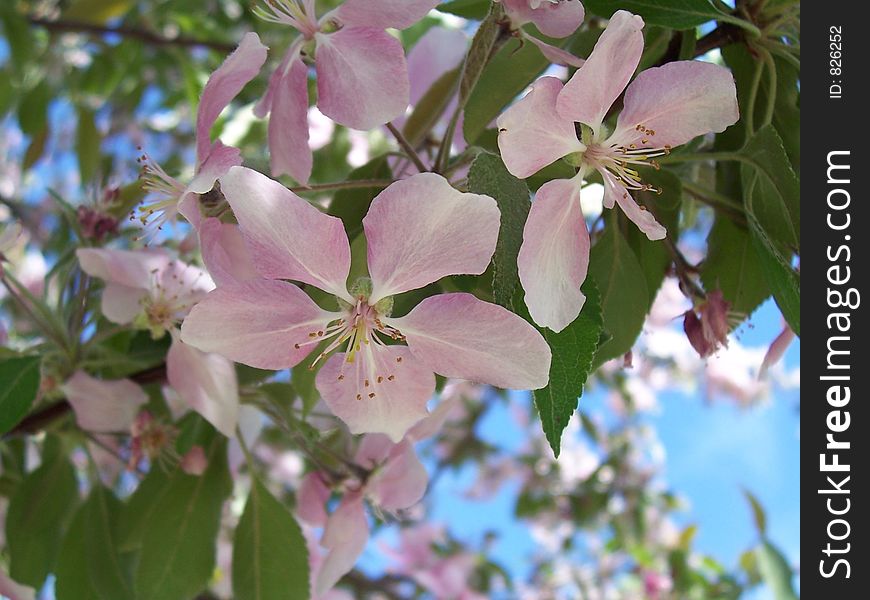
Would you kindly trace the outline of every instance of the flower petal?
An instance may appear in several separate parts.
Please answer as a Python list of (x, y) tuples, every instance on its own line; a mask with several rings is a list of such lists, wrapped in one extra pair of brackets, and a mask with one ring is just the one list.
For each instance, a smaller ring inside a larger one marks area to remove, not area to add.
[(198, 169), (195, 176), (186, 189), (185, 193), (203, 194), (212, 190), (218, 178), (222, 176), (233, 166), (242, 165), (240, 151), (236, 148), (224, 145), (219, 139), (212, 146), (207, 156)]
[(94, 378), (79, 369), (62, 387), (63, 391), (74, 410), (78, 425), (85, 430), (99, 433), (124, 432), (129, 430), (140, 407), (148, 401), (147, 395), (139, 386), (129, 379), (106, 381)]
[(235, 437), (235, 432), (238, 421), (239, 406), (238, 387), (234, 365), (224, 357), (213, 353), (205, 353), (179, 340), (174, 338), (167, 355), (167, 380), (172, 387), (191, 408), (199, 413), (219, 431), (228, 437)]
[(309, 143), (308, 106), (308, 68), (302, 61), (297, 51), (287, 67), (283, 65), (279, 67), (280, 75), (274, 84), (270, 80), (271, 110), (269, 119), (268, 134), (271, 174), (276, 177), (286, 173), (302, 185), (307, 185), (313, 167), (313, 155)]
[(298, 499), (296, 511), (300, 519), (313, 526), (317, 527), (324, 526), (327, 521), (326, 504), (332, 494), (317, 471), (306, 474), (302, 480), (297, 495)]
[(320, 308), (298, 287), (286, 282), (259, 279), (222, 286), (209, 293), (204, 300), (195, 306), (182, 324), (181, 340), (205, 352), (216, 352), (234, 361), (258, 368), (278, 370), (294, 366), (304, 359), (314, 348), (313, 344), (302, 345), (312, 340), (310, 334), (325, 329), (326, 324), (337, 317), (339, 313), (331, 313)]
[(770, 368), (781, 360), (793, 340), (795, 339), (796, 335), (787, 324), (780, 334), (772, 342), (765, 355), (758, 375), (759, 379), (764, 378)]
[(367, 27), (383, 29), (389, 28), (404, 29), (409, 27), (424, 18), (427, 13), (438, 5), (441, 0), (346, 0), (329, 16), (334, 16), (344, 25), (350, 27)]
[(426, 298), (405, 317), (384, 320), (399, 329), (406, 338), (411, 353), (425, 366), (446, 377), (455, 377), (511, 389), (537, 389), (545, 386), (548, 380), (551, 355), (549, 346), (535, 328), (517, 315), (500, 306), (482, 301), (468, 293), (447, 293)]
[(432, 173), (422, 173), (392, 184), (374, 199), (363, 222), (367, 243), (368, 267), (373, 283), (372, 302), (402, 292), (422, 287), (447, 275), (460, 274), (479, 274), (485, 271), (495, 250), (500, 224), (500, 212), (495, 201), (487, 196), (456, 191), (442, 176)]
[(212, 126), (222, 111), (247, 83), (257, 75), (267, 58), (267, 49), (260, 41), (257, 33), (249, 32), (244, 35), (238, 47), (210, 77), (203, 91), (198, 111), (196, 132), (197, 142), (197, 165), (201, 164), (208, 156), (211, 145), (209, 134)]
[(576, 319), (585, 301), (585, 295), (579, 290), (586, 277), (589, 260), (590, 241), (580, 202), (580, 181), (576, 178), (571, 180), (553, 180), (541, 186), (537, 193), (524, 228), (522, 245), (518, 255), (518, 272), (525, 294), (525, 302), (534, 321), (539, 325), (559, 332)]
[(351, 570), (364, 549), (369, 537), (369, 530), (361, 494), (347, 494), (334, 513), (330, 516), (323, 533), (320, 545), (329, 550), (320, 567), (314, 587), (314, 597), (320, 597), (336, 584), (342, 576)]
[(557, 108), (562, 117), (589, 125), (597, 133), (606, 113), (615, 100), (626, 87), (639, 62), (643, 49), (643, 19), (626, 11), (620, 10), (613, 15), (589, 57), (566, 84), (557, 101)]
[(254, 279), (259, 277), (253, 264), (250, 255), (241, 235), (238, 225), (229, 223), (223, 223), (216, 218), (212, 217), (204, 220), (200, 226), (199, 233), (200, 244), (203, 262), (217, 285), (223, 285), (229, 283)]
[(648, 146), (652, 147), (677, 146), (683, 144), (700, 135), (712, 132), (720, 133), (737, 121), (739, 115), (735, 84), (731, 72), (722, 66), (700, 61), (679, 61), (642, 71), (626, 90), (623, 109), (618, 118), (616, 130), (611, 138), (614, 142), (624, 146), (634, 143), (641, 147)]
[(167, 267), (171, 260), (168, 254), (161, 250), (141, 250), (137, 251), (89, 248), (83, 248), (76, 251), (81, 268), (88, 274), (106, 281), (143, 289), (151, 289), (154, 280), (153, 274)]
[(404, 114), (409, 102), (409, 82), (403, 47), (399, 41), (381, 29), (349, 27), (330, 34), (316, 34), (317, 42), (315, 60), (317, 75), (318, 100), (317, 104), (322, 113), (341, 124), (355, 129), (366, 130), (382, 125)]
[(36, 591), (34, 588), (20, 584), (15, 581), (8, 576), (3, 568), (0, 568), (0, 595), (11, 600), (35, 600), (36, 596)]
[(103, 290), (101, 298), (101, 310), (104, 316), (113, 323), (124, 324), (131, 323), (143, 309), (142, 301), (147, 295), (147, 291), (140, 288), (135, 288), (120, 284), (108, 282)]
[(439, 78), (446, 72), (459, 66), (465, 55), (467, 44), (467, 37), (465, 33), (459, 30), (436, 26), (428, 30), (411, 49), (407, 57), (407, 62), (410, 85), (410, 104), (416, 104)]
[(556, 109), (556, 102), (563, 87), (561, 81), (553, 77), (544, 77), (537, 80), (528, 94), (505, 111), (497, 120), (499, 149), (507, 169), (516, 177), (526, 178), (552, 162), (575, 152), (584, 150), (585, 146), (578, 140), (573, 121), (560, 116)]
[(347, 424), (352, 433), (384, 433), (395, 442), (400, 441), (408, 429), (427, 414), (426, 405), (435, 390), (435, 379), (431, 369), (414, 359), (407, 347), (398, 345), (373, 347), (367, 344), (352, 363), (347, 363), (345, 353), (339, 353), (329, 358), (316, 377), (316, 386), (326, 404), (334, 414)]
[(574, 32), (582, 24), (585, 14), (584, 8), (580, 0), (561, 0), (555, 3), (548, 1), (541, 2), (538, 6), (533, 7), (528, 0), (502, 0), (505, 9), (514, 24), (520, 26), (529, 22), (534, 23), (540, 32), (549, 37), (560, 38), (566, 37)]
[(652, 241), (660, 240), (666, 237), (667, 230), (656, 221), (655, 217), (650, 211), (643, 208), (638, 205), (628, 191), (620, 182), (604, 169), (599, 169), (605, 184), (605, 205), (612, 206), (614, 202), (619, 205), (623, 212)]
[(234, 167), (221, 180), (222, 190), (237, 218), (255, 267), (263, 276), (272, 279), (290, 279), (308, 283), (339, 296), (347, 297), (346, 282), (350, 267), (350, 246), (341, 220), (324, 214), (279, 183), (255, 171), (242, 167)]
[(581, 67), (585, 62), (585, 60), (575, 56), (569, 52), (545, 42), (533, 36), (523, 32), (523, 39), (530, 41), (538, 47), (543, 55), (552, 63), (567, 66)]
[[(383, 510), (396, 511), (408, 508), (419, 502), (425, 493), (428, 482), (428, 473), (418, 457), (411, 442), (404, 440), (398, 444), (392, 445), (385, 462), (366, 482), (366, 496)], [(358, 455), (355, 462), (367, 468), (373, 468), (382, 461), (361, 461)], [(387, 440), (388, 438), (379, 434), (370, 434), (364, 440), (374, 436), (380, 436)]]

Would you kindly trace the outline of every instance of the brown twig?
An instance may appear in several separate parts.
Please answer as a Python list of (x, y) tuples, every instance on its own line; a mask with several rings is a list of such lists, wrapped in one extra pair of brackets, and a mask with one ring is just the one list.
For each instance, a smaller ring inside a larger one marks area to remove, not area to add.
[(414, 163), (420, 173), (429, 171), (417, 153), (401, 132), (395, 127), (391, 121), (386, 124), (387, 129), (392, 133), (399, 145), (404, 151), (408, 158)]
[(138, 40), (153, 46), (205, 47), (227, 54), (235, 50), (235, 44), (198, 39), (183, 36), (171, 37), (165, 37), (148, 30), (130, 26), (122, 26), (110, 27), (86, 22), (63, 20), (52, 20), (31, 16), (26, 19), (30, 24), (41, 27), (51, 32), (66, 33), (80, 33), (94, 36), (115, 35)]
[[(34, 434), (42, 430), (52, 423), (66, 416), (73, 409), (67, 399), (61, 399), (27, 416), (5, 435), (3, 439), (25, 435)], [(166, 374), (165, 363), (133, 374), (128, 378), (139, 384), (146, 384), (165, 380)]]

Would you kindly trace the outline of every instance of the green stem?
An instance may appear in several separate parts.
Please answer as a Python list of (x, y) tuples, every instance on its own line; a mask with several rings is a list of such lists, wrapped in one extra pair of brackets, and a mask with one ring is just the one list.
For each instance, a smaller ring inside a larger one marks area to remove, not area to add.
[(0, 280), (10, 295), (41, 331), (57, 345), (59, 349), (69, 355), (70, 351), (69, 344), (64, 331), (60, 328), (54, 315), (19, 282), (10, 273), (3, 271), (0, 275)]
[(674, 164), (688, 162), (711, 161), (732, 161), (753, 164), (751, 160), (736, 152), (720, 151), (722, 152), (707, 152), (685, 153), (680, 153), (663, 156), (657, 159), (660, 164)]
[(777, 71), (775, 63), (771, 54), (767, 49), (763, 48), (758, 49), (762, 56), (763, 60), (767, 67), (769, 72), (769, 85), (767, 103), (766, 109), (762, 126), (767, 125), (772, 123), (774, 114), (777, 94)]
[(379, 179), (360, 179), (358, 180), (349, 180), (341, 182), (336, 182), (293, 187), (289, 188), (294, 193), (316, 192), (342, 190), (349, 189), (374, 188), (386, 187), (395, 182), (393, 180)]
[(697, 198), (708, 201), (711, 205), (723, 207), (743, 214), (743, 205), (737, 201), (714, 190), (707, 188), (686, 180), (682, 180), (682, 185), (684, 189)]
[(746, 20), (731, 14), (724, 13), (716, 17), (718, 21), (732, 24), (746, 31), (751, 37), (760, 38), (762, 34), (758, 27)]
[(762, 73), (764, 68), (764, 62), (758, 61), (755, 66), (748, 99), (746, 107), (746, 115), (744, 120), (746, 136), (746, 140), (752, 137), (755, 131), (755, 111)]

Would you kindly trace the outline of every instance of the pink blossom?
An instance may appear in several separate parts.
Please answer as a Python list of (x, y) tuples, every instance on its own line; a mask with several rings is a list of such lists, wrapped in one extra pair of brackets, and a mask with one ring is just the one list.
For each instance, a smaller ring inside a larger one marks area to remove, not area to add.
[(160, 197), (139, 207), (140, 218), (144, 225), (152, 216), (157, 215), (150, 224), (158, 230), (164, 223), (174, 220), (179, 212), (195, 227), (199, 226), (200, 216), (198, 196), (212, 190), (218, 178), (232, 166), (242, 164), (239, 150), (225, 145), (218, 140), (212, 143), (209, 132), (222, 111), (250, 80), (258, 74), (267, 57), (267, 48), (262, 45), (256, 33), (248, 32), (242, 39), (238, 47), (210, 77), (202, 93), (196, 120), (196, 160), (194, 178), (186, 186), (168, 174), (161, 166), (144, 157), (145, 188)]
[(140, 407), (147, 402), (147, 396), (141, 388), (129, 379), (105, 381), (94, 378), (83, 371), (79, 370), (61, 387), (75, 413), (78, 425), (85, 430), (98, 433), (125, 432), (131, 427)]
[[(739, 118), (735, 86), (730, 72), (721, 66), (697, 61), (678, 61), (644, 71), (626, 88), (638, 64), (643, 48), (642, 19), (625, 11), (616, 11), (588, 59), (565, 86), (553, 77), (540, 78), (529, 93), (498, 118), (500, 152), (509, 172), (524, 179), (559, 158), (578, 168), (575, 178), (551, 180), (539, 189), (524, 230), (524, 240), (518, 259), (518, 269), (530, 312), (536, 323), (559, 332), (577, 317), (586, 298), (579, 289), (587, 274), (590, 241), (579, 203), (581, 183), (594, 170), (601, 175), (605, 188), (604, 206), (611, 208), (616, 204), (652, 240), (664, 239), (666, 232), (651, 213), (634, 202), (629, 191), (653, 190), (637, 173), (636, 166), (656, 166), (655, 158), (696, 137), (709, 132), (720, 132)], [(624, 89), (624, 107), (612, 132), (604, 123), (605, 116)], [(576, 134), (575, 123), (581, 123), (581, 140)]]
[(764, 357), (759, 373), (759, 378), (764, 377), (770, 367), (774, 365), (780, 361), (793, 340), (796, 336), (789, 326), (785, 325), (782, 331), (773, 341)]
[(172, 343), (167, 355), (167, 379), (172, 387), (190, 407), (197, 411), (220, 431), (230, 437), (234, 436), (238, 417), (238, 390), (234, 366), (222, 356), (203, 352), (180, 341), (177, 334), (177, 326), (194, 304), (204, 297), (215, 285), (207, 273), (171, 257), (168, 253), (158, 250), (142, 250), (138, 251), (85, 248), (77, 250), (78, 261), (85, 272), (106, 282), (101, 299), (102, 312), (109, 321), (148, 330), (156, 339), (170, 332)]
[(181, 469), (186, 473), (190, 475), (199, 476), (204, 473), (208, 465), (208, 460), (202, 447), (203, 446), (195, 445), (181, 458), (180, 465)]
[(384, 434), (373, 434), (364, 436), (353, 461), (370, 473), (364, 483), (353, 481), (345, 484), (347, 489), (337, 509), (327, 516), (325, 505), (331, 493), (322, 475), (316, 472), (306, 475), (299, 490), (299, 503), (297, 513), (300, 519), (311, 525), (325, 527), (319, 544), (328, 551), (318, 566), (318, 572), (313, 585), (315, 598), (323, 595), (334, 586), (343, 575), (350, 571), (364, 549), (369, 537), (369, 528), (364, 506), (366, 499), (379, 511), (397, 512), (416, 504), (425, 493), (428, 477), (414, 450), (410, 439), (394, 445)]
[(433, 595), (437, 600), (481, 600), (486, 597), (469, 588), (469, 580), (478, 562), (478, 557), (467, 553), (459, 553), (443, 556), (436, 552), (436, 546), (445, 542), (443, 530), (427, 525), (423, 525), (402, 530), (400, 536), (400, 548), (387, 552), (397, 561), (392, 571), (408, 575)]
[[(462, 273), (479, 274), (486, 269), (496, 246), (500, 216), (495, 201), (486, 196), (459, 192), (438, 174), (424, 173), (392, 184), (374, 199), (363, 223), (366, 239), (369, 277), (359, 279), (348, 290), (346, 283), (350, 268), (350, 246), (341, 221), (322, 213), (278, 183), (250, 169), (234, 166), (221, 180), (222, 188), (239, 221), (241, 233), (261, 278), (222, 286), (209, 293), (191, 312), (182, 325), (182, 340), (205, 351), (219, 353), (237, 362), (264, 369), (282, 369), (295, 366), (324, 342), (312, 366), (326, 358), (315, 383), (328, 407), (356, 433), (385, 433), (394, 441), (401, 440), (407, 429), (426, 415), (426, 404), (434, 391), (434, 371), (448, 377), (457, 377), (513, 389), (538, 389), (548, 382), (550, 347), (531, 325), (507, 310), (464, 293), (447, 293), (426, 298), (404, 317), (391, 317), (393, 295), (425, 286), (445, 276)], [(336, 295), (339, 311), (322, 309), (297, 286), (282, 280), (294, 280)], [(387, 340), (405, 344), (386, 345)]]
[(36, 592), (33, 588), (19, 584), (10, 578), (4, 570), (0, 567), (0, 595), (11, 600), (35, 600), (36, 596)]
[(513, 28), (521, 38), (535, 44), (546, 58), (552, 62), (568, 66), (581, 67), (584, 61), (557, 47), (553, 46), (526, 32), (522, 28), (525, 24), (532, 23), (544, 35), (555, 38), (564, 38), (575, 32), (583, 22), (585, 11), (580, 0), (500, 0)]
[(723, 346), (727, 347), (728, 343), (727, 337), (730, 329), (728, 314), (730, 303), (725, 301), (721, 290), (713, 290), (707, 294), (706, 298), (697, 308), (686, 311), (684, 315), (684, 331), (692, 346), (701, 357), (706, 358)]
[(271, 77), (267, 93), (255, 109), (257, 116), (263, 117), (270, 112), (269, 139), (271, 169), (273, 176), (288, 174), (303, 185), (307, 184), (312, 168), (312, 153), (309, 146), (308, 107), (308, 62), (314, 62), (317, 78), (317, 105), (322, 113), (340, 124), (356, 129), (372, 129), (404, 114), (409, 102), (409, 85), (407, 67), (401, 42), (386, 32), (386, 28), (404, 29), (416, 23), (438, 4), (438, 0), (347, 0), (317, 20), (314, 0), (264, 0), (266, 8), (258, 13), (266, 20), (291, 26), (300, 33)]

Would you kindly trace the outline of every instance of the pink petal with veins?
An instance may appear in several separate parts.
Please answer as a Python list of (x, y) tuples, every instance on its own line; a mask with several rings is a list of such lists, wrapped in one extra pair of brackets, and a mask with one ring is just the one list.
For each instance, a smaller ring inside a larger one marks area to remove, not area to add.
[(575, 178), (571, 180), (553, 180), (541, 186), (537, 193), (524, 228), (522, 245), (518, 257), (518, 272), (525, 294), (525, 302), (534, 321), (539, 325), (559, 332), (576, 319), (585, 302), (585, 295), (580, 291), (587, 274), (590, 249), (590, 240), (580, 203), (580, 180)]
[(129, 379), (113, 380), (102, 380), (92, 377), (80, 369), (74, 373), (72, 377), (65, 382), (62, 388), (75, 413), (77, 424), (84, 430), (99, 433), (124, 432), (129, 430), (141, 406), (148, 402), (147, 395), (139, 386)]
[(644, 43), (642, 31), (644, 25), (643, 18), (621, 10), (614, 14), (583, 66), (579, 68), (565, 86), (557, 99), (557, 109), (562, 118), (586, 124), (598, 133), (604, 117), (613, 103), (626, 87), (640, 60)]
[(432, 370), (413, 357), (407, 347), (398, 345), (373, 347), (367, 344), (352, 363), (346, 362), (346, 353), (337, 353), (329, 358), (316, 377), (316, 386), (326, 404), (334, 414), (347, 424), (352, 433), (383, 433), (395, 442), (399, 442), (407, 430), (427, 414), (426, 405), (435, 390), (435, 379)]
[(500, 212), (495, 201), (487, 196), (456, 191), (442, 176), (432, 173), (422, 173), (392, 184), (375, 198), (363, 222), (367, 243), (368, 267), (373, 283), (372, 302), (402, 292), (422, 287), (445, 276), (455, 274), (479, 274), (485, 271), (495, 250), (500, 224)]
[(316, 34), (317, 41), (315, 61), (317, 74), (318, 108), (326, 115), (341, 124), (354, 129), (368, 130), (388, 122), (404, 114), (409, 102), (409, 82), (403, 47), (399, 41), (381, 29), (352, 27), (329, 34)]
[(542, 168), (565, 156), (585, 149), (584, 145), (578, 140), (573, 121), (560, 116), (556, 109), (556, 102), (563, 87), (561, 81), (552, 77), (542, 77), (535, 82), (528, 94), (505, 111), (497, 120), (499, 149), (506, 167), (516, 177), (527, 178)]
[(446, 377), (454, 377), (511, 389), (537, 389), (546, 386), (549, 376), (551, 353), (547, 343), (534, 327), (515, 314), (500, 306), (482, 301), (468, 293), (447, 293), (426, 298), (404, 317), (383, 320), (401, 331), (406, 338), (411, 353), (425, 366)]
[(255, 171), (242, 167), (233, 167), (221, 180), (222, 190), (238, 221), (254, 265), (262, 276), (272, 279), (289, 279), (308, 283), (351, 301), (346, 290), (346, 282), (350, 267), (350, 248), (342, 221), (337, 218), (326, 215), (279, 183)]
[(211, 292), (193, 308), (181, 327), (181, 340), (205, 352), (218, 353), (234, 361), (258, 368), (278, 370), (294, 366), (304, 359), (315, 347), (311, 342), (318, 336), (316, 332), (325, 330), (327, 323), (341, 315), (320, 309), (299, 287), (286, 282), (259, 279), (222, 286)]

